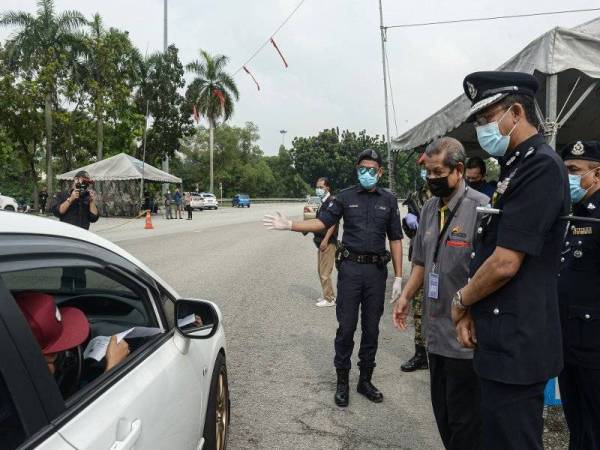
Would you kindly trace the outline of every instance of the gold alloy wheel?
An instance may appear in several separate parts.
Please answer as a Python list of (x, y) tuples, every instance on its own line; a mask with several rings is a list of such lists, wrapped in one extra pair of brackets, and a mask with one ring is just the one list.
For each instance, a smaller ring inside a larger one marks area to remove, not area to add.
[(216, 421), (216, 448), (219, 450), (224, 450), (226, 447), (226, 441), (229, 422), (229, 400), (228, 396), (229, 396), (226, 378), (226, 374), (223, 369), (220, 371), (217, 386)]

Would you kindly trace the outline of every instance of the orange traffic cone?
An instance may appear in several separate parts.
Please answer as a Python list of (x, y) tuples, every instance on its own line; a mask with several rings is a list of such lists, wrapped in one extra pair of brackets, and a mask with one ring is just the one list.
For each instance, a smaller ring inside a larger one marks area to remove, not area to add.
[(153, 225), (152, 224), (150, 210), (147, 210), (146, 213), (145, 229), (153, 229)]

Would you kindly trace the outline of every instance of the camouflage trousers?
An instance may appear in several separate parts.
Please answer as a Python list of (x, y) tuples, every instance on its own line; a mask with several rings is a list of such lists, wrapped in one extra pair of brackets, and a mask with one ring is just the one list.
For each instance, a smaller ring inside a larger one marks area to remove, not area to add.
[(412, 306), (413, 316), (415, 331), (415, 335), (414, 339), (415, 345), (421, 346), (425, 346), (425, 340), (423, 335), (422, 324), (422, 311), (423, 291), (424, 290), (420, 289), (412, 300)]

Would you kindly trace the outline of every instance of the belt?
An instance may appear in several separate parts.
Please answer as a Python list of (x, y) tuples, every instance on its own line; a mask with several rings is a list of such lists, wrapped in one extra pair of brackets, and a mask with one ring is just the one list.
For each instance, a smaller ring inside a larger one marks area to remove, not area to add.
[(362, 264), (386, 264), (390, 261), (391, 257), (390, 253), (388, 251), (384, 255), (358, 254), (351, 251), (344, 247), (340, 247), (337, 252), (336, 260), (340, 262), (344, 260), (348, 260), (354, 262)]

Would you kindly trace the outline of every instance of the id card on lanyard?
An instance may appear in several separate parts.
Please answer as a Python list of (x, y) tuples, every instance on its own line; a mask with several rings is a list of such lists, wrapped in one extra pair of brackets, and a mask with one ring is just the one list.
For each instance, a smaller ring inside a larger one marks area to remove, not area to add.
[(437, 242), (434, 254), (433, 263), (431, 270), (428, 274), (427, 279), (427, 283), (428, 289), (427, 294), (430, 299), (435, 300), (439, 300), (439, 288), (440, 286), (439, 273), (437, 273), (437, 260), (441, 243), (444, 236), (452, 220), (460, 206), (467, 193), (466, 187), (465, 190), (454, 209), (450, 211), (446, 220), (438, 236)]

